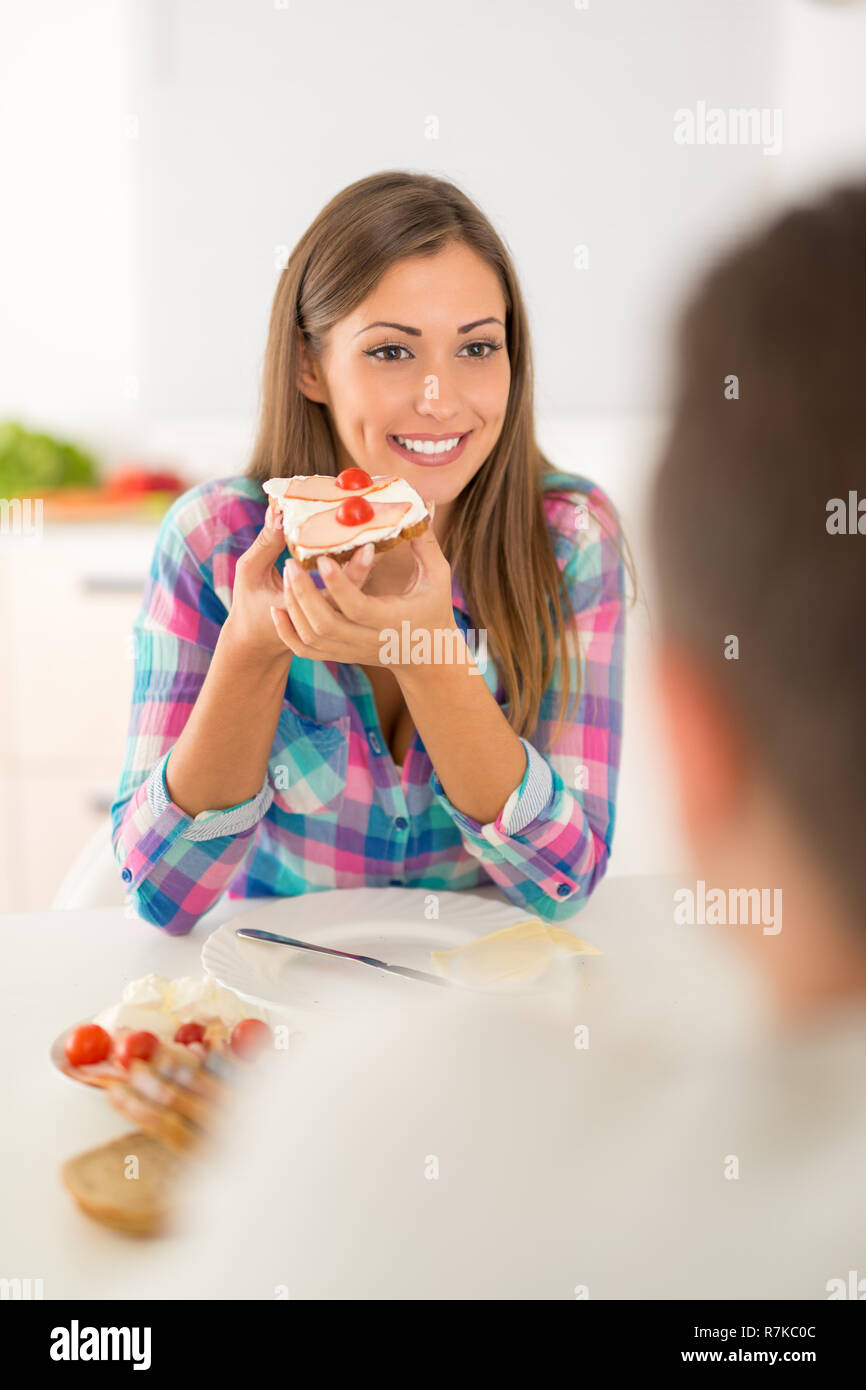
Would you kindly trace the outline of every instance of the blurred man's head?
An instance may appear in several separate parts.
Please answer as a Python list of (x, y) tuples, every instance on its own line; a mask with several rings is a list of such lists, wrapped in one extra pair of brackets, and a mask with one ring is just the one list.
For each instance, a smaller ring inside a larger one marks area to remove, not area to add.
[(680, 323), (673, 421), (653, 496), (653, 541), (660, 582), (664, 639), (660, 667), (685, 826), (702, 870), (725, 877), (718, 886), (775, 887), (774, 876), (784, 875), (793, 899), (785, 908), (819, 913), (814, 925), (820, 938), (831, 920), (844, 923), (852, 949), (866, 951), (866, 317), (866, 186), (840, 190), (814, 206), (792, 211), (727, 255), (702, 279)]

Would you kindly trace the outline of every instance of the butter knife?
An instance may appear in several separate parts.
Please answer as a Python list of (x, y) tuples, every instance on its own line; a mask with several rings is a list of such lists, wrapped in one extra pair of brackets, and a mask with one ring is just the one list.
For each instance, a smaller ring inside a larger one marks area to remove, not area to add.
[(352, 953), (260, 930), (240, 927), (235, 930), (236, 935), (243, 938), (283, 944), (300, 949), (351, 960), (382, 970), (426, 983), (438, 985), (451, 985), (450, 981), (434, 974), (402, 966), (387, 963), (372, 957)]

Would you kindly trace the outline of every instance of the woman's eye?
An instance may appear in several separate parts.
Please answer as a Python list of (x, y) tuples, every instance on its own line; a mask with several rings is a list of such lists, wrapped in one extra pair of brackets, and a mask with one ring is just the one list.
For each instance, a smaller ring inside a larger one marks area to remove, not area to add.
[[(461, 351), (461, 355), (465, 352), (467, 356), (477, 360), (484, 360), (492, 356), (494, 352), (501, 350), (502, 345), (491, 340), (477, 340), (465, 345)], [(470, 349), (480, 349), (480, 351), (470, 351)]]
[[(405, 346), (391, 343), (379, 345), (372, 349), (365, 350), (365, 356), (384, 362), (399, 362), (408, 360), (413, 358), (413, 354)], [(476, 360), (486, 360), (505, 346), (492, 340), (476, 340), (463, 346), (459, 354)]]
[[(412, 355), (404, 346), (393, 344), (387, 344), (366, 351), (365, 355), (381, 361), (393, 362), (406, 360)], [(381, 355), (384, 354), (398, 354), (405, 353), (405, 357), (393, 355)]]

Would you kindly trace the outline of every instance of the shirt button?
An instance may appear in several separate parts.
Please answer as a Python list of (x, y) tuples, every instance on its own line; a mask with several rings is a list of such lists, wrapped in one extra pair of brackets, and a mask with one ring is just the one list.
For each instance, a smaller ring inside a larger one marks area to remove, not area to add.
[(408, 826), (408, 820), (401, 815), (394, 820), (395, 827), (399, 830), (405, 830)]
[(121, 876), (123, 881), (127, 882), (131, 881), (132, 877), (132, 872), (127, 868), (123, 868)]
[(557, 888), (557, 892), (558, 896), (563, 897), (568, 896), (572, 891), (568, 884), (562, 883)]
[(380, 741), (378, 735), (375, 730), (368, 730), (368, 738), (371, 747), (376, 754), (380, 754), (382, 750)]

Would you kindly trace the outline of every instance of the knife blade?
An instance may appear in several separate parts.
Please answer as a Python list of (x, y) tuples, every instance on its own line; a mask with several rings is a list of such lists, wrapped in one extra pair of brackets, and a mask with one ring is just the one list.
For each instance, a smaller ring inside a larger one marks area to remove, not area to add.
[(287, 945), (299, 949), (347, 959), (382, 970), (426, 983), (449, 986), (452, 982), (434, 974), (411, 968), (387, 963), (375, 958), (323, 946), (297, 939), (257, 929), (240, 927), (235, 930), (236, 935), (243, 938)]

